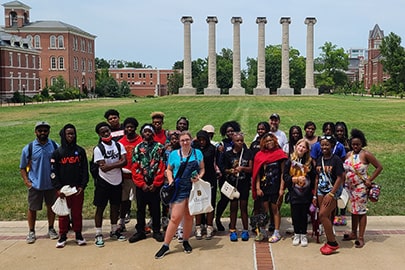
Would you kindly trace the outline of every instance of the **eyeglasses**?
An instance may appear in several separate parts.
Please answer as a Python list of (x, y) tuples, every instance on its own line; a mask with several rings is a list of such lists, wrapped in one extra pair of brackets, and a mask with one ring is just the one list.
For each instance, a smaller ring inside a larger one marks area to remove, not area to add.
[(179, 141), (182, 142), (182, 143), (191, 141), (191, 139), (183, 139)]
[(332, 138), (332, 136), (328, 135), (324, 135), (319, 138), (321, 139), (324, 140), (322, 139), (331, 140)]
[(158, 125), (156, 124), (160, 124), (161, 126), (162, 122), (163, 121), (154, 121), (151, 123)]
[(46, 133), (50, 131), (47, 129), (37, 129), (37, 132), (40, 133)]

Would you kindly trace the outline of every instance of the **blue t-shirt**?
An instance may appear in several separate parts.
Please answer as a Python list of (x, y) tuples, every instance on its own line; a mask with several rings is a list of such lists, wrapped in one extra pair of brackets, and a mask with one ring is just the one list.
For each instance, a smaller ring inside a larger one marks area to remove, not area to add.
[[(48, 190), (53, 189), (50, 176), (51, 174), (51, 164), (50, 162), (53, 151), (56, 150), (53, 144), (49, 138), (47, 143), (43, 145), (38, 142), (38, 140), (34, 140), (32, 143), (32, 148), (30, 169), (28, 173), (28, 178), (32, 183), (32, 187), (39, 190)], [(20, 169), (24, 169), (28, 166), (29, 160), (28, 158), (29, 154), (29, 143), (23, 148), (20, 163)]]
[[(173, 169), (173, 178), (175, 178), (180, 166), (180, 162), (185, 162), (187, 159), (187, 157), (183, 157), (181, 158), (179, 153), (180, 149), (176, 150), (174, 150), (170, 153), (168, 163)], [(195, 161), (195, 160), (199, 163), (203, 160), (203, 156), (202, 152), (198, 149), (196, 149), (192, 148), (192, 152), (188, 162)]]
[[(346, 155), (346, 151), (343, 144), (337, 141), (336, 144), (332, 150), (332, 153), (336, 155), (342, 159), (342, 160), (344, 159)], [(312, 159), (316, 160), (320, 157), (322, 156), (322, 150), (320, 144), (320, 142), (319, 141), (312, 145), (310, 154)]]

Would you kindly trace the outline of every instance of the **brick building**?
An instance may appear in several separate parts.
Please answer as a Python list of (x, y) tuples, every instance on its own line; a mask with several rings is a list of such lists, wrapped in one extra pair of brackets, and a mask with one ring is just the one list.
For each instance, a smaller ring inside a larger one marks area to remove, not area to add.
[(368, 46), (368, 57), (364, 65), (364, 88), (370, 90), (371, 86), (376, 84), (380, 84), (388, 79), (389, 75), (383, 72), (383, 66), (381, 62), (382, 57), (380, 53), (380, 46), (384, 37), (384, 32), (379, 27), (377, 23), (369, 33)]
[(169, 76), (175, 72), (172, 70), (163, 69), (125, 68), (109, 68), (109, 74), (119, 83), (126, 81), (129, 85), (131, 90), (131, 94), (138, 96), (164, 96), (168, 94), (167, 85)]
[(47, 85), (50, 86), (55, 82), (58, 76), (62, 76), (69, 86), (80, 88), (85, 88), (91, 91), (95, 86), (95, 40), (96, 36), (90, 34), (75, 26), (59, 21), (43, 21), (30, 22), (30, 7), (19, 1), (12, 1), (4, 4), (5, 25), (2, 30), (10, 34), (17, 35), (29, 41), (31, 47), (39, 52), (39, 80), (34, 89), (27, 89), (29, 94), (35, 94)]

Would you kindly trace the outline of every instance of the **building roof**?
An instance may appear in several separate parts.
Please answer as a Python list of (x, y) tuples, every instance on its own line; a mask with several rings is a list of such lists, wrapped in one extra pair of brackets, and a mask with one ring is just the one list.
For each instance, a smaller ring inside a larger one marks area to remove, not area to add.
[(8, 2), (1, 5), (7, 8), (21, 8), (30, 9), (32, 8), (27, 5), (19, 1), (12, 1)]
[(30, 40), (27, 38), (23, 38), (19, 36), (11, 34), (5, 32), (0, 30), (0, 46), (8, 46), (16, 48), (27, 49), (35, 51), (31, 46), (31, 40)]
[(378, 24), (376, 24), (373, 29), (369, 33), (369, 39), (383, 39), (384, 37), (384, 31), (381, 30)]

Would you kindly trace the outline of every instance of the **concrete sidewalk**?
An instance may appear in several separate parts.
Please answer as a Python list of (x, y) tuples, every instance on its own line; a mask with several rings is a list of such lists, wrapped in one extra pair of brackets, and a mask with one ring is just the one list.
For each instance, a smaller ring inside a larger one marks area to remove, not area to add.
[[(322, 244), (317, 244), (314, 239), (310, 237), (310, 230), (308, 235), (310, 243), (306, 248), (292, 246), (291, 236), (285, 234), (285, 229), (290, 226), (291, 222), (289, 218), (283, 218), (281, 230), (283, 238), (279, 243), (271, 244), (264, 242), (255, 244), (253, 233), (250, 240), (246, 242), (230, 242), (228, 234), (224, 232), (218, 233), (211, 241), (203, 240), (198, 241), (193, 237), (189, 239), (194, 251), (190, 254), (184, 254), (181, 244), (174, 239), (170, 246), (170, 253), (160, 260), (154, 259), (154, 255), (162, 244), (150, 237), (137, 243), (119, 242), (108, 239), (109, 223), (106, 219), (103, 226), (105, 239), (105, 247), (97, 248), (94, 244), (94, 225), (92, 220), (84, 220), (83, 234), (89, 244), (79, 247), (74, 241), (74, 233), (69, 233), (69, 239), (67, 245), (61, 249), (55, 248), (56, 240), (47, 240), (47, 222), (38, 220), (36, 228), (37, 240), (33, 245), (26, 245), (27, 221), (0, 221), (0, 258), (2, 269), (70, 269), (74, 268), (85, 269), (202, 269), (312, 269), (339, 269), (348, 267), (358, 269), (402, 269), (405, 264), (403, 249), (405, 242), (405, 217), (399, 216), (387, 216), (385, 217), (368, 217), (368, 224), (365, 237), (366, 245), (361, 249), (355, 248), (353, 242), (346, 242), (340, 241), (343, 233), (350, 230), (350, 223), (346, 226), (335, 227), (340, 248), (337, 253), (329, 256), (320, 255), (319, 249)], [(125, 233), (128, 238), (133, 234), (135, 220), (126, 225), (129, 232)], [(223, 222), (226, 228), (228, 220), (224, 218)], [(321, 243), (326, 239), (321, 235)]]

